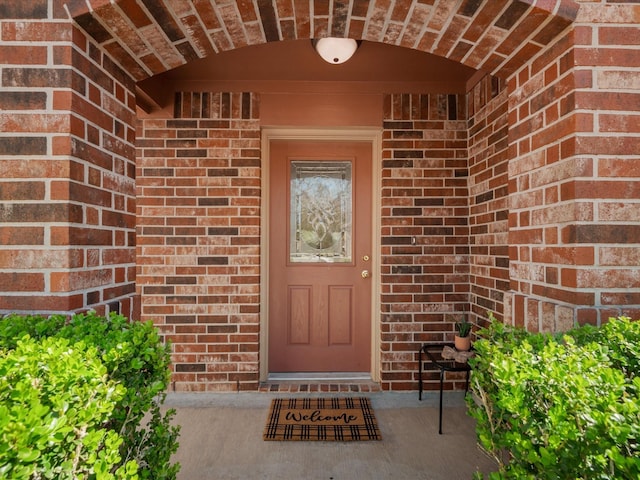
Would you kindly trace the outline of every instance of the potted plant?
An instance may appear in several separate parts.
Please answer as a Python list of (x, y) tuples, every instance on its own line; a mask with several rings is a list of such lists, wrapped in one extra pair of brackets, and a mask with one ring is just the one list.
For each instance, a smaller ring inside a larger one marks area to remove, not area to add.
[(470, 335), (472, 327), (472, 324), (465, 319), (467, 318), (463, 318), (462, 321), (455, 323), (456, 333), (454, 339), (455, 344), (455, 348), (460, 351), (466, 351), (470, 350), (471, 346), (471, 340)]

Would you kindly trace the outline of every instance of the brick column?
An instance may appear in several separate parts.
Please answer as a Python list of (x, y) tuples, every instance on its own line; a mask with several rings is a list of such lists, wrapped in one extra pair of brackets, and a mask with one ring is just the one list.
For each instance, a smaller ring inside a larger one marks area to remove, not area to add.
[(119, 310), (131, 316), (134, 310), (132, 299), (135, 289), (135, 243), (134, 134), (135, 102), (132, 79), (91, 43), (68, 19), (68, 14), (59, 3), (35, 0), (27, 2), (3, 2), (0, 6), (1, 63), (0, 92), (0, 278), (0, 312), (74, 312), (92, 308), (102, 313), (108, 310)]
[(393, 94), (384, 97), (384, 115), (381, 209), (381, 373), (383, 388), (387, 390), (415, 389), (417, 366), (416, 347), (424, 342), (453, 340), (453, 321), (469, 311), (469, 285), (467, 129), (465, 95)]
[(467, 96), (467, 104), (469, 120), (469, 213), (470, 283), (472, 322), (482, 326), (486, 325), (488, 311), (492, 312), (497, 319), (502, 320), (504, 313), (504, 294), (510, 289), (509, 272), (508, 231), (509, 196), (508, 191), (508, 94), (503, 81), (495, 77), (487, 76), (471, 89)]
[(576, 323), (599, 323), (611, 316), (625, 314), (635, 318), (640, 317), (640, 273), (638, 257), (640, 238), (640, 177), (638, 149), (640, 134), (638, 109), (640, 105), (638, 55), (640, 6), (594, 2), (581, 4), (574, 28), (511, 77), (509, 82), (510, 164), (510, 249), (511, 270), (510, 321), (533, 330), (555, 331), (567, 329)]
[(138, 287), (142, 297), (142, 318), (153, 320), (173, 345), (173, 388), (180, 391), (229, 390), (257, 390), (259, 381), (260, 229), (261, 165), (258, 95), (247, 93), (181, 92), (176, 95), (174, 118), (141, 118), (139, 122), (138, 159)]

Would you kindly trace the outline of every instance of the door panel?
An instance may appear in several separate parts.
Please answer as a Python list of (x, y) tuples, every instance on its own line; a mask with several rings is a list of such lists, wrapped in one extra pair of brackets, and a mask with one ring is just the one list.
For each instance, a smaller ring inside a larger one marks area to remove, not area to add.
[(269, 321), (269, 371), (274, 372), (369, 372), (371, 362), (371, 279), (362, 277), (361, 271), (371, 269), (372, 147), (370, 142), (278, 140), (271, 140), (270, 148)]
[(289, 324), (288, 328), (290, 344), (306, 345), (310, 344), (311, 316), (312, 305), (311, 302), (311, 286), (289, 286), (289, 313), (288, 318)]
[(352, 296), (353, 288), (349, 286), (329, 286), (329, 345), (352, 345), (352, 332), (354, 325)]

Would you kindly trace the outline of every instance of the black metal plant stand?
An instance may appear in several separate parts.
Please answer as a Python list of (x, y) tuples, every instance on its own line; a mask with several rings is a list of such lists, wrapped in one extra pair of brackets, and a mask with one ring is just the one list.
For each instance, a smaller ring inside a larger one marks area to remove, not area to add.
[(440, 371), (439, 411), (439, 434), (442, 434), (442, 420), (443, 398), (443, 385), (445, 372), (466, 372), (465, 389), (465, 395), (468, 391), (469, 383), (469, 379), (471, 368), (468, 363), (461, 363), (457, 362), (453, 359), (446, 359), (442, 358), (442, 351), (445, 346), (454, 348), (454, 343), (430, 343), (422, 345), (419, 351), (419, 400), (422, 401), (423, 383), (423, 354), (427, 356), (428, 362)]

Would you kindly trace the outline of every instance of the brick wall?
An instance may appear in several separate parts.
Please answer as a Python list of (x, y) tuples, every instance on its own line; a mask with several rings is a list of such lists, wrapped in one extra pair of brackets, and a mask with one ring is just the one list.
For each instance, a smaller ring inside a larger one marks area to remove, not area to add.
[(0, 18), (1, 50), (0, 109), (0, 249), (0, 312), (72, 312), (93, 308), (102, 313), (108, 310), (120, 310), (130, 316), (134, 314), (135, 257), (134, 134), (135, 102), (132, 79), (88, 39), (83, 32), (73, 26), (59, 2), (34, 1), (30, 2), (2, 2)]
[(637, 318), (640, 312), (638, 257), (640, 197), (637, 147), (640, 134), (638, 108), (640, 104), (638, 55), (640, 6), (610, 3), (581, 4), (575, 29), (535, 57), (509, 80), (510, 161), (509, 166), (511, 206), (509, 218), (512, 297), (508, 298), (508, 320), (532, 330), (556, 331), (566, 329), (576, 323), (599, 323), (614, 315), (625, 314)]
[(474, 86), (467, 96), (467, 104), (469, 119), (469, 136), (468, 159), (469, 163), (470, 281), (471, 322), (485, 327), (489, 311), (493, 312), (495, 317), (502, 320), (504, 313), (504, 295), (509, 289), (508, 215), (509, 211), (508, 172), (509, 159), (508, 152), (508, 98), (505, 83), (498, 78), (487, 76)]
[(246, 93), (200, 93), (182, 92), (175, 98), (175, 119), (140, 119), (138, 127), (138, 156), (137, 175), (138, 217), (137, 228), (138, 290), (142, 297), (142, 318), (155, 320), (167, 340), (173, 341), (173, 388), (183, 391), (257, 389), (259, 373), (260, 198), (261, 194), (260, 141), (258, 96)]
[[(582, 267), (579, 260), (574, 270), (560, 272), (563, 283), (585, 292), (593, 292), (594, 304), (579, 305), (575, 319), (581, 323), (592, 323), (605, 321), (611, 316), (623, 314), (640, 320), (640, 188), (640, 4), (636, 2), (605, 2), (605, 4), (583, 4), (577, 19), (574, 39), (576, 44), (573, 55), (576, 92), (573, 105), (578, 112), (575, 123), (576, 137), (567, 147), (567, 155), (573, 149), (576, 164), (592, 163), (592, 175), (576, 175), (575, 182), (560, 189), (562, 198), (575, 199), (577, 212), (583, 209), (577, 206), (592, 203), (592, 214), (586, 222), (581, 219), (573, 226), (560, 229), (561, 242), (575, 244), (576, 257), (580, 260), (585, 250), (589, 256), (593, 250), (596, 268)], [(561, 152), (566, 149), (561, 143)]]
[(417, 366), (416, 350), (425, 341), (453, 340), (453, 321), (469, 311), (469, 287), (467, 126), (465, 95), (386, 95), (384, 101), (385, 116), (382, 145), (383, 151), (381, 208), (381, 254), (381, 376), (383, 388), (392, 390), (415, 389)]
[[(176, 98), (175, 119), (142, 118), (138, 131), (138, 286), (142, 299), (142, 318), (153, 318), (173, 345), (175, 390), (219, 390), (256, 389), (259, 367), (259, 250), (260, 150), (257, 96), (246, 94), (210, 94), (182, 93)], [(465, 96), (443, 95), (386, 95), (383, 141), (382, 204), (381, 370), (384, 389), (415, 389), (416, 349), (421, 342), (452, 339), (454, 319), (469, 311), (469, 290), (467, 128)]]
[[(595, 261), (592, 247), (576, 250), (574, 244), (565, 245), (559, 235), (561, 229), (587, 219), (591, 211), (591, 203), (561, 196), (561, 191), (574, 182), (574, 176), (591, 176), (592, 164), (586, 159), (577, 158), (566, 147), (573, 142), (573, 125), (577, 120), (590, 121), (587, 117), (573, 109), (574, 93), (573, 53), (570, 36), (565, 36), (536, 61), (512, 77), (509, 84), (510, 155), (512, 159), (509, 166), (511, 203), (510, 214), (511, 283), (514, 293), (508, 318), (512, 323), (521, 324), (534, 331), (570, 327), (574, 320), (573, 302), (584, 305), (594, 302), (593, 293), (581, 294), (573, 287), (563, 282), (564, 269), (575, 270), (574, 262), (591, 267)], [(543, 253), (541, 246), (549, 247)]]

